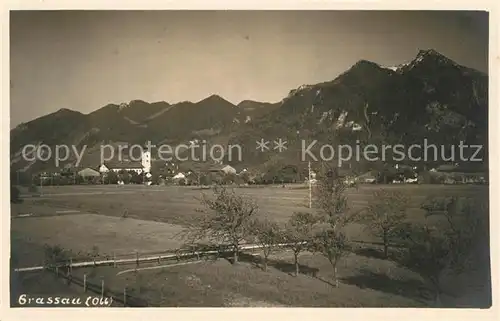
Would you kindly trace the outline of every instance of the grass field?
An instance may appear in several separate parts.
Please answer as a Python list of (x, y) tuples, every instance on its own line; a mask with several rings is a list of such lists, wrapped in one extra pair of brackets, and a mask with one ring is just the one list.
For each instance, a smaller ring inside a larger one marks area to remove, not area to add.
[[(156, 306), (339, 306), (417, 306), (428, 305), (420, 278), (409, 271), (397, 267), (391, 262), (362, 253), (352, 254), (341, 269), (342, 287), (334, 290), (326, 283), (331, 277), (327, 261), (315, 255), (306, 255), (299, 260), (308, 269), (320, 271), (316, 278), (305, 275), (294, 278), (282, 270), (291, 262), (283, 252), (269, 272), (262, 272), (250, 263), (244, 263), (234, 268), (224, 261), (181, 266), (160, 270), (140, 271), (140, 281), (134, 273), (116, 277), (116, 268), (98, 268), (97, 275), (101, 274), (118, 289), (131, 284), (139, 289), (144, 288), (140, 295)], [(181, 246), (182, 242), (177, 236), (185, 223), (200, 216), (201, 205), (198, 199), (202, 193), (211, 194), (211, 190), (202, 190), (191, 187), (125, 186), (63, 186), (57, 187), (44, 187), (41, 197), (25, 197), (22, 204), (12, 204), (12, 216), (31, 215), (11, 219), (12, 248), (16, 255), (16, 264), (24, 266), (39, 263), (43, 259), (42, 244), (58, 245), (76, 252), (89, 252), (96, 247), (101, 255), (168, 250)], [(296, 211), (308, 211), (308, 189), (265, 187), (261, 188), (243, 188), (234, 190), (255, 199), (259, 206), (259, 214), (283, 223)], [(424, 213), (418, 208), (425, 197), (453, 195), (475, 197), (487, 201), (488, 186), (388, 185), (383, 188), (399, 190), (411, 197), (408, 220), (421, 221)], [(455, 279), (448, 283), (458, 288), (450, 292), (463, 294), (450, 299), (450, 306), (472, 305), (487, 293), (484, 270), (472, 272), (478, 277), (465, 277), (460, 283)], [(350, 207), (355, 210), (365, 208), (372, 198), (372, 193), (382, 186), (366, 185), (348, 192)], [(360, 224), (352, 224), (347, 232), (352, 239), (368, 243), (378, 241)], [(128, 217), (122, 217), (125, 210)]]
[[(156, 249), (161, 242), (167, 248), (178, 243), (170, 238), (180, 231), (180, 226), (202, 215), (198, 210), (202, 209), (199, 199), (202, 193), (210, 195), (211, 190), (201, 190), (190, 187), (104, 186), (70, 186), (66, 187), (44, 187), (42, 197), (26, 198), (24, 203), (12, 205), (12, 216), (31, 214), (37, 217), (20, 218), (12, 221), (12, 232), (21, 235), (28, 235), (38, 243), (56, 243), (90, 251), (93, 245), (106, 252), (113, 251), (117, 252)], [(250, 188), (236, 189), (236, 192), (255, 199), (259, 205), (258, 215), (268, 217), (281, 223), (285, 222), (294, 212), (300, 211), (309, 212), (315, 210), (308, 208), (308, 190), (271, 187), (269, 188)], [(408, 213), (408, 219), (417, 221), (423, 218), (423, 211), (418, 208), (427, 196), (459, 195), (486, 198), (488, 190), (483, 186), (389, 185), (384, 188), (396, 189), (411, 196)], [(367, 206), (372, 197), (372, 192), (381, 187), (374, 185), (364, 185), (359, 190), (351, 189), (348, 194), (350, 206), (353, 210), (359, 210)], [(348, 232), (352, 238), (362, 241), (375, 241), (372, 237), (361, 225), (353, 224)], [(125, 210), (127, 214), (127, 220), (121, 219)]]
[[(157, 306), (193, 306), (197, 307), (208, 306), (298, 306), (334, 307), (347, 306), (425, 306), (426, 302), (415, 294), (399, 292), (392, 288), (393, 293), (357, 286), (354, 277), (358, 271), (351, 268), (355, 265), (362, 267), (369, 264), (371, 259), (353, 255), (339, 270), (347, 282), (343, 283), (341, 288), (335, 289), (328, 283), (331, 277), (327, 262), (316, 256), (304, 255), (300, 258), (304, 273), (295, 278), (290, 273), (293, 269), (289, 253), (281, 253), (279, 257), (273, 256), (273, 263), (266, 273), (248, 259), (235, 267), (225, 260), (210, 261), (194, 264), (133, 272), (116, 275), (118, 270), (111, 267), (77, 271), (89, 275), (91, 282), (99, 283), (101, 279), (110, 280), (107, 284), (117, 291), (121, 291), (127, 286), (127, 292), (145, 298), (151, 304)], [(414, 285), (413, 291), (425, 291), (416, 280), (404, 281)], [(391, 264), (385, 264), (384, 269), (390, 268)], [(394, 279), (398, 277), (397, 272), (393, 274)], [(314, 271), (319, 272), (313, 276)], [(396, 283), (391, 286), (398, 287)]]

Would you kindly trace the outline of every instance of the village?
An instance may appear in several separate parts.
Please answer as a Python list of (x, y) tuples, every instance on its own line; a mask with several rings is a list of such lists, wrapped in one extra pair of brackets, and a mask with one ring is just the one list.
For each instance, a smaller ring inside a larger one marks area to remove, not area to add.
[[(307, 163), (302, 166), (280, 163), (273, 166), (248, 168), (243, 166), (226, 164), (221, 161), (193, 162), (166, 161), (158, 159), (152, 159), (150, 151), (144, 151), (140, 157), (141, 161), (126, 159), (119, 161), (113, 160), (91, 166), (76, 166), (70, 163), (57, 170), (29, 174), (21, 172), (12, 173), (12, 180), (17, 182), (36, 186), (61, 185), (96, 184), (111, 184), (120, 185), (133, 184), (152, 185), (209, 186), (216, 184), (243, 186), (247, 185), (292, 184), (314, 184), (316, 173), (321, 168), (315, 168), (315, 163), (310, 170)], [(422, 168), (401, 164), (396, 164), (376, 170), (372, 170), (362, 173), (356, 173), (348, 167), (338, 169), (338, 175), (342, 176), (349, 185), (362, 184), (487, 184), (487, 179), (484, 173), (474, 168), (465, 168), (456, 164), (443, 164), (430, 169)]]

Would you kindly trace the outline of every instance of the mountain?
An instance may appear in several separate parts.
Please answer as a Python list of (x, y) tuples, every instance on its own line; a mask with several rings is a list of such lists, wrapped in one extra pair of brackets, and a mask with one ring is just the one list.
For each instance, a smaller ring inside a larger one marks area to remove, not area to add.
[[(289, 146), (296, 146), (293, 150), (289, 148), (286, 154), (279, 155), (290, 161), (300, 162), (300, 140), (311, 141), (318, 140), (318, 148), (322, 143), (355, 145), (358, 140), (363, 145), (374, 144), (380, 148), (382, 144), (390, 145), (401, 144), (408, 147), (414, 144), (423, 145), (426, 138), (430, 144), (447, 146), (446, 155), (450, 154), (449, 145), (458, 146), (461, 140), (469, 144), (480, 144), (487, 147), (488, 75), (460, 65), (433, 50), (420, 50), (412, 62), (393, 68), (387, 68), (365, 60), (359, 61), (348, 70), (331, 81), (312, 85), (304, 85), (290, 91), (289, 95), (282, 100), (279, 108), (273, 110), (261, 121), (233, 136), (230, 142), (248, 146), (244, 153), (249, 163), (263, 163), (268, 159), (254, 148), (255, 142), (263, 138), (271, 139), (281, 138), (287, 141)], [(366, 166), (362, 161), (352, 165)], [(422, 156), (421, 152), (413, 157)], [(315, 155), (319, 152), (316, 148)]]
[(243, 100), (237, 105), (238, 109), (237, 119), (236, 121), (238, 124), (243, 123), (247, 124), (251, 122), (259, 121), (263, 117), (264, 117), (268, 114), (275, 109), (276, 109), (281, 105), (278, 103), (274, 103), (262, 102), (250, 100)]
[[(41, 117), (28, 123), (22, 124), (11, 130), (11, 151), (16, 150), (20, 147), (29, 144), (36, 144), (39, 142), (43, 142), (50, 145), (64, 142), (64, 138), (74, 136), (76, 132), (85, 128), (85, 117), (82, 113), (66, 109), (61, 109), (53, 113)], [(57, 128), (57, 130), (52, 129)]]
[[(333, 80), (321, 83), (301, 86), (292, 90), (280, 102), (270, 103), (246, 100), (234, 105), (218, 95), (212, 95), (198, 102), (182, 102), (171, 104), (164, 102), (149, 103), (139, 100), (118, 104), (109, 104), (87, 115), (65, 109), (21, 125), (11, 131), (11, 154), (17, 158), (23, 145), (33, 143), (86, 145), (90, 148), (99, 144), (114, 142), (143, 143), (149, 140), (156, 144), (165, 143), (173, 144), (184, 143), (194, 140), (206, 140), (213, 144), (239, 144), (243, 146), (244, 164), (250, 166), (258, 166), (267, 162), (300, 163), (300, 140), (316, 140), (320, 143), (359, 145), (402, 144), (406, 146), (423, 143), (424, 139), (436, 145), (458, 145), (461, 140), (469, 144), (481, 144), (487, 147), (488, 94), (488, 75), (460, 65), (434, 50), (419, 50), (413, 61), (393, 67), (387, 67), (362, 59)], [(254, 143), (262, 138), (272, 141), (279, 138), (286, 140), (289, 147), (287, 151), (280, 154), (258, 152)], [(354, 166), (373, 166), (360, 162)]]

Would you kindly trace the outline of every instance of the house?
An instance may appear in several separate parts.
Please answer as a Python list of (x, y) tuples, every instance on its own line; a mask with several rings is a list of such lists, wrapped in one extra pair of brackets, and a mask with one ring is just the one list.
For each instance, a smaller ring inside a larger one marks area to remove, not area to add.
[(447, 184), (482, 184), (486, 183), (487, 165), (483, 164), (456, 164), (444, 164), (430, 170), (429, 172), (433, 175), (435, 180), (442, 183)]
[(452, 177), (445, 177), (444, 181), (442, 182), (445, 184), (457, 184), (457, 180)]
[(122, 160), (111, 160), (99, 166), (99, 173), (106, 173), (110, 171), (117, 172), (123, 171), (130, 172), (136, 172), (137, 174), (146, 173), (151, 173), (152, 164), (151, 153), (148, 151), (143, 151), (141, 157), (141, 161), (133, 161), (128, 159)]
[(101, 173), (100, 172), (95, 170), (91, 168), (84, 168), (78, 172), (78, 175), (84, 178), (91, 178), (100, 177), (101, 175)]
[(418, 178), (407, 178), (403, 181), (406, 183), (414, 184), (418, 183)]
[(185, 174), (184, 174), (180, 172), (174, 176), (173, 175), (173, 179), (184, 179), (186, 178)]
[(123, 171), (128, 172), (135, 172), (138, 174), (142, 174), (140, 173), (146, 172), (141, 162), (131, 161), (127, 161), (115, 162), (111, 161), (103, 164), (99, 167), (99, 172), (102, 173), (106, 173), (110, 171), (112, 171), (116, 173)]
[(394, 167), (396, 173), (404, 174), (409, 175), (416, 176), (414, 175), (418, 169), (417, 166), (412, 166), (404, 164), (396, 164)]
[(180, 185), (185, 185), (187, 182), (187, 175), (181, 172), (178, 173), (172, 177), (173, 184), (174, 183)]
[(235, 168), (229, 165), (217, 164), (215, 165), (210, 166), (205, 170), (208, 172), (215, 173), (219, 173), (221, 172), (227, 175), (228, 174), (236, 174), (236, 172), (237, 172)]
[(309, 175), (304, 178), (304, 183), (307, 184), (316, 184), (318, 180), (316, 178), (317, 175), (316, 172), (315, 172), (311, 170), (311, 171), (307, 173)]
[(315, 179), (311, 178), (310, 180), (306, 178), (304, 182), (306, 183), (304, 184), (309, 184), (313, 185), (317, 183), (318, 182), (317, 179)]
[(88, 167), (83, 169), (82, 169), (76, 173), (83, 179), (84, 182), (89, 182), (96, 183), (100, 181), (101, 179), (101, 173), (94, 169)]
[(370, 184), (375, 183), (377, 178), (376, 177), (370, 170), (369, 172), (368, 172), (357, 177), (356, 176), (356, 181), (360, 182), (361, 183), (366, 183)]
[(458, 164), (443, 164), (434, 169), (431, 169), (431, 171), (436, 172), (457, 172), (458, 170)]

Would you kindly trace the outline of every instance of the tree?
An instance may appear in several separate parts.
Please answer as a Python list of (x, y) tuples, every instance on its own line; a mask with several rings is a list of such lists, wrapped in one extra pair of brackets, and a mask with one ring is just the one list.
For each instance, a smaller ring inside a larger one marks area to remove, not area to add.
[(117, 174), (113, 171), (110, 171), (105, 174), (105, 182), (108, 184), (117, 184), (119, 179)]
[(211, 184), (221, 185), (223, 182), (223, 174), (220, 172), (210, 172), (209, 175), (209, 181), (213, 183)]
[(25, 172), (21, 170), (17, 170), (15, 171), (11, 169), (11, 171), (10, 175), (12, 184), (16, 185), (17, 186), (29, 186), (29, 185), (31, 181), (31, 177)]
[(241, 245), (246, 240), (251, 236), (252, 220), (257, 212), (257, 206), (254, 201), (243, 196), (237, 194), (233, 191), (229, 191), (223, 186), (218, 185), (213, 188), (214, 199), (210, 199), (203, 195), (201, 202), (205, 209), (207, 215), (198, 219), (185, 231), (184, 236), (192, 243), (203, 240), (208, 240), (222, 246), (229, 244), (233, 250), (233, 264), (237, 263)]
[[(93, 245), (91, 251), (90, 256), (94, 262), (94, 263), (96, 262), (99, 256), (99, 248), (97, 245)], [(92, 268), (90, 274), (92, 277), (96, 275), (97, 271), (97, 266), (98, 265), (94, 264)]]
[(131, 171), (130, 174), (130, 183), (135, 184), (142, 184), (144, 181), (144, 174), (140, 174), (134, 171)]
[(51, 246), (46, 244), (44, 247), (45, 262), (49, 267), (54, 266), (68, 259), (69, 254), (68, 253), (68, 252), (58, 245)]
[(233, 183), (239, 186), (245, 183), (245, 182), (242, 178), (242, 177), (238, 175), (234, 175), (234, 179)]
[(394, 192), (383, 189), (373, 192), (373, 199), (369, 204), (364, 215), (362, 215), (362, 218), (373, 234), (381, 238), (384, 246), (384, 256), (388, 258), (388, 251), (390, 240), (397, 235), (398, 230), (406, 216), (406, 211), (408, 204), (408, 199), (400, 192)]
[(200, 174), (191, 171), (187, 173), (186, 178), (186, 184), (189, 185), (201, 185), (199, 184), (200, 178)]
[(309, 243), (312, 239), (313, 235), (313, 228), (317, 220), (311, 213), (306, 213), (298, 212), (294, 213), (285, 226), (283, 234), (283, 240), (287, 243), (289, 248), (293, 251), (294, 257), (295, 272), (295, 276), (298, 276), (299, 272), (299, 268), (298, 257), (300, 253), (308, 249)]
[(119, 173), (119, 179), (125, 184), (129, 184), (131, 179), (131, 174), (128, 172), (124, 170), (120, 170)]
[(349, 210), (347, 197), (345, 195), (348, 185), (343, 177), (339, 176), (337, 168), (330, 168), (325, 164), (323, 164), (324, 169), (319, 177), (317, 193), (319, 212), (318, 222), (320, 223), (319, 230), (314, 236), (311, 243), (312, 250), (321, 254), (327, 258), (333, 268), (336, 287), (338, 287), (338, 280), (337, 265), (339, 261), (349, 253), (350, 247), (346, 236), (343, 230), (346, 225), (358, 218), (359, 212), (350, 212)]
[(76, 184), (81, 184), (85, 181), (84, 180), (82, 176), (77, 174), (78, 173), (73, 174), (75, 175), (74, 178)]
[(319, 221), (330, 225), (333, 229), (342, 228), (347, 224), (355, 220), (358, 213), (350, 213), (348, 205), (348, 200), (345, 193), (349, 186), (348, 185), (343, 177), (339, 176), (336, 168), (327, 169), (327, 167), (319, 177), (316, 190), (317, 206), (319, 210)]
[(22, 199), (20, 197), (20, 190), (15, 186), (14, 186), (11, 181), (11, 196), (10, 194), (11, 203), (21, 203), (22, 201)]
[(282, 182), (284, 178), (282, 173), (281, 170), (285, 165), (285, 164), (282, 159), (275, 157), (276, 158), (272, 158), (264, 164), (264, 174), (262, 178), (263, 182), (266, 184), (274, 184), (277, 182)]
[(449, 269), (458, 273), (464, 270), (467, 265), (467, 260), (483, 234), (487, 233), (488, 229), (484, 225), (484, 218), (480, 215), (487, 215), (487, 211), (482, 208), (482, 204), (471, 198), (445, 197), (447, 198), (433, 198), (421, 206), (427, 212), (426, 217), (438, 215), (444, 218), (442, 224), (438, 225), (421, 224), (423, 225), (405, 224), (401, 230), (401, 237), (405, 245), (405, 249), (401, 254), (399, 261), (402, 265), (418, 273), (427, 281), (434, 293), (435, 305), (441, 305), (440, 298), (443, 291), (440, 280), (444, 270)]
[(30, 193), (36, 195), (40, 195), (40, 193), (39, 189), (37, 185), (32, 184), (32, 185), (29, 186), (28, 191)]
[(91, 250), (91, 254), (94, 259), (97, 259), (99, 255), (99, 249), (97, 245), (93, 245)]
[(262, 179), (263, 180), (265, 184), (273, 184), (273, 185), (277, 182), (281, 182), (283, 179), (282, 175), (281, 177), (281, 172), (275, 168), (270, 168), (264, 175)]
[(207, 186), (211, 185), (211, 183), (210, 176), (205, 174), (201, 174), (200, 172), (199, 176), (200, 174), (199, 180), (200, 178), (200, 185)]
[(241, 173), (237, 176), (239, 176), (243, 184), (249, 183), (250, 179), (250, 173), (249, 175), (248, 171), (245, 171)]
[(236, 174), (232, 173), (226, 173), (222, 178), (222, 180), (223, 184), (227, 185), (231, 185), (231, 184), (235, 183), (235, 182), (237, 178)]
[(314, 252), (320, 253), (322, 255), (327, 258), (333, 269), (334, 273), (335, 286), (338, 287), (339, 283), (337, 275), (337, 265), (339, 261), (350, 253), (350, 247), (347, 239), (345, 235), (342, 231), (337, 231), (332, 228), (327, 228), (322, 231), (318, 232), (313, 239), (311, 246)]
[(255, 236), (255, 242), (262, 246), (263, 253), (264, 257), (263, 264), (263, 270), (266, 271), (267, 269), (268, 258), (271, 253), (278, 245), (283, 239), (283, 235), (278, 224), (266, 218), (264, 219), (257, 219), (253, 221), (252, 225), (252, 229)]
[(372, 164), (374, 169), (376, 172), (377, 183), (387, 184), (395, 179), (399, 179), (401, 177), (400, 176), (395, 168), (389, 164), (381, 162), (374, 162), (376, 163)]

